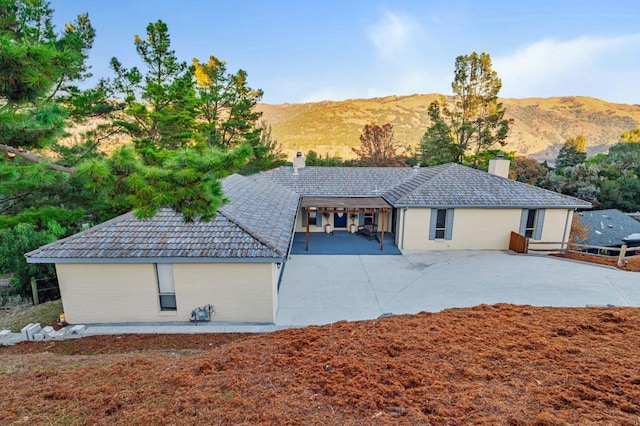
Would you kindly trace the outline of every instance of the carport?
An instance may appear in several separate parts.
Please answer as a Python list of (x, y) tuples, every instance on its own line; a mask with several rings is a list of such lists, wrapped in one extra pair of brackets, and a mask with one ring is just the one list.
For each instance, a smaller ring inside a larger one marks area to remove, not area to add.
[(392, 208), (383, 198), (379, 197), (358, 198), (352, 197), (303, 197), (301, 201), (301, 207), (304, 215), (306, 215), (305, 221), (306, 225), (305, 238), (305, 250), (309, 250), (310, 233), (309, 220), (310, 211), (313, 210), (318, 214), (333, 213), (354, 214), (363, 214), (367, 213), (378, 214), (381, 221), (379, 231), (380, 250), (384, 251), (385, 235), (385, 219), (388, 213)]

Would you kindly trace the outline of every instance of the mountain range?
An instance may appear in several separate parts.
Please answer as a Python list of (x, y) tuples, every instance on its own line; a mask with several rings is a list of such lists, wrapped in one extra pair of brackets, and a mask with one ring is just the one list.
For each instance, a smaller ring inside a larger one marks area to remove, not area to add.
[[(359, 145), (359, 136), (364, 125), (373, 122), (380, 124), (391, 123), (394, 127), (394, 137), (400, 146), (417, 147), (429, 123), (427, 108), (440, 95), (434, 94), (419, 94), (407, 96), (391, 96), (380, 98), (275, 105), (269, 104), (258, 104), (257, 109), (263, 113), (262, 118), (272, 126), (272, 137), (283, 145), (283, 150), (289, 159), (297, 151), (307, 152), (313, 150), (322, 155), (338, 156), (344, 159), (355, 158), (352, 148)], [(513, 99), (499, 99), (507, 109), (506, 117), (514, 120), (504, 150), (542, 160), (553, 160), (566, 138), (582, 134), (586, 136), (589, 155), (607, 151), (608, 147), (618, 142), (621, 134), (640, 125), (640, 105), (616, 104), (593, 98), (577, 97), (564, 97)]]

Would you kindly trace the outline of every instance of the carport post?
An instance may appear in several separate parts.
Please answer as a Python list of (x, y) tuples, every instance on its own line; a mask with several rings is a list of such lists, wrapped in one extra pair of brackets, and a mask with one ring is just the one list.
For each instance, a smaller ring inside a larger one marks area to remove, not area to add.
[(305, 208), (306, 222), (306, 251), (308, 251), (309, 243), (309, 209), (307, 208)]
[(385, 225), (386, 209), (383, 209), (382, 211), (381, 230), (381, 237), (380, 244), (381, 242), (380, 250), (383, 251), (384, 247), (384, 239)]

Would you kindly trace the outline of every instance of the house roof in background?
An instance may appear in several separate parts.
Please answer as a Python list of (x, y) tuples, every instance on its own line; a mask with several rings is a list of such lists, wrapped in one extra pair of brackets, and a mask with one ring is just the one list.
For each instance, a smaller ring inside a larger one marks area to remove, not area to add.
[[(130, 212), (83, 232), (45, 246), (26, 254), (27, 260), (32, 263), (98, 261), (140, 261), (149, 262), (151, 258), (158, 262), (167, 261), (178, 262), (182, 260), (195, 261), (236, 260), (272, 261), (286, 257), (293, 232), (292, 228), (297, 211), (298, 195), (278, 185), (233, 174), (222, 181), (224, 194), (233, 201), (221, 207), (216, 218), (209, 222), (185, 222), (180, 214), (168, 209), (163, 209), (152, 219), (138, 219)], [(277, 211), (279, 215), (269, 215), (273, 211)]]
[(578, 212), (582, 225), (589, 227), (587, 240), (578, 240), (579, 243), (601, 246), (618, 246), (622, 244), (624, 239), (628, 237), (633, 240), (633, 234), (640, 234), (640, 222), (617, 210), (613, 209), (601, 210)]

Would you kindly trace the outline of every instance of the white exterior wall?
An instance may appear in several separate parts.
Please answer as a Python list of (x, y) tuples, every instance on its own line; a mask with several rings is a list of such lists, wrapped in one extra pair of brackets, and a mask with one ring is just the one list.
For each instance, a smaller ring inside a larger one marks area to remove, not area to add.
[[(334, 222), (334, 214), (331, 212), (329, 218), (322, 216), (322, 226), (320, 227), (312, 224), (308, 227), (310, 232), (326, 232), (324, 227), (328, 222), (333, 228)], [(306, 232), (306, 225), (303, 227), (303, 215), (307, 214), (300, 208), (295, 228), (295, 232)], [(392, 215), (391, 208), (385, 219), (385, 232), (392, 232), (391, 226)], [(348, 230), (351, 223), (355, 223), (356, 227), (359, 223), (359, 217), (353, 220), (349, 218), (349, 214), (345, 213), (347, 216), (347, 228), (339, 228), (339, 230)], [(377, 225), (381, 226), (382, 222), (381, 213), (377, 216)]]
[(56, 264), (63, 304), (67, 321), (74, 323), (169, 321), (189, 321), (191, 312), (194, 308), (208, 304), (213, 305), (216, 312), (212, 321), (273, 322), (277, 307), (277, 284), (279, 271), (273, 263), (216, 263), (202, 264), (193, 263), (189, 264), (173, 264), (177, 311), (161, 311), (154, 264)]
[[(399, 208), (398, 217), (399, 230), (396, 236), (396, 241), (399, 248), (403, 250), (465, 250), (501, 250), (508, 249), (511, 230), (518, 233), (523, 209), (499, 209), (455, 208), (451, 240), (429, 240), (429, 232), (431, 208), (409, 208), (405, 211)], [(568, 239), (567, 212), (573, 211), (566, 209), (546, 209), (542, 237), (542, 241), (550, 241), (559, 242)]]

